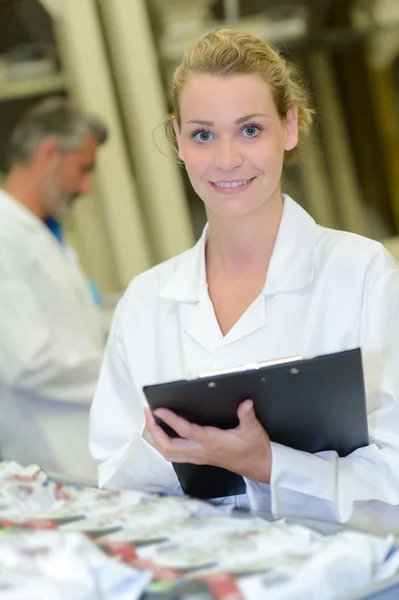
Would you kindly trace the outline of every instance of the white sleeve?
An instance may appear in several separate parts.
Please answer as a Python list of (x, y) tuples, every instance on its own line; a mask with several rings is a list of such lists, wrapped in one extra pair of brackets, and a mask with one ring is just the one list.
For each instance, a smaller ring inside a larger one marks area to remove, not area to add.
[[(344, 458), (339, 458), (335, 452), (324, 452), (313, 456), (272, 442), (271, 509), (275, 515), (292, 516), (351, 523), (362, 526), (373, 521), (385, 522), (384, 527), (391, 527), (396, 521), (399, 532), (399, 507), (393, 508), (399, 504), (399, 269), (394, 268), (380, 276), (364, 300), (359, 337), (359, 344), (362, 350), (366, 390), (370, 445), (356, 451)], [(265, 510), (269, 487), (259, 483), (247, 481), (247, 491), (252, 509)]]
[[(90, 449), (98, 468), (98, 478), (100, 487), (106, 487), (110, 489), (136, 489), (145, 491), (182, 493), (172, 466), (148, 443), (143, 438), (145, 398), (133, 381), (123, 337), (124, 323), (124, 313), (128, 303), (126, 294), (117, 307), (107, 344), (103, 364), (90, 415)], [(134, 333), (127, 324), (130, 335), (134, 337)], [(135, 310), (131, 305), (130, 310)]]
[(22, 281), (11, 277), (0, 270), (0, 378), (9, 388), (26, 390), (43, 398), (88, 404), (92, 401), (102, 358), (100, 349), (93, 348), (83, 352), (76, 347), (67, 347), (58, 343), (46, 323), (33, 293)]

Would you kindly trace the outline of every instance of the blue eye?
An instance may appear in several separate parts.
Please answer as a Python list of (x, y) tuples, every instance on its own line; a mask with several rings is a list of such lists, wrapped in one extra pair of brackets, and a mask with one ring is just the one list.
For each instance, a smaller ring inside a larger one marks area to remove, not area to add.
[(205, 143), (213, 139), (213, 134), (209, 131), (204, 129), (200, 129), (200, 130), (193, 131), (191, 135), (197, 142), (201, 143)]
[(256, 124), (247, 124), (242, 130), (242, 134), (246, 137), (254, 138), (257, 137), (262, 130), (263, 126)]

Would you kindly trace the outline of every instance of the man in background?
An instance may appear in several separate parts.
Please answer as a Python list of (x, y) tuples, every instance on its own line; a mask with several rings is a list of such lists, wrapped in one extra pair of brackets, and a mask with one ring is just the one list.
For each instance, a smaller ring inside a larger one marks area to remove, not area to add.
[(89, 194), (98, 147), (107, 140), (107, 130), (100, 120), (85, 114), (70, 105), (64, 98), (50, 98), (36, 105), (21, 117), (11, 136), (8, 158), (9, 170), (4, 187), (0, 192), (0, 460), (15, 460), (24, 465), (37, 463), (49, 472), (93, 479), (97, 476), (88, 449), (88, 416), (102, 357), (103, 341), (95, 305), (92, 301), (87, 283), (73, 252), (63, 241), (60, 223), (79, 196)]

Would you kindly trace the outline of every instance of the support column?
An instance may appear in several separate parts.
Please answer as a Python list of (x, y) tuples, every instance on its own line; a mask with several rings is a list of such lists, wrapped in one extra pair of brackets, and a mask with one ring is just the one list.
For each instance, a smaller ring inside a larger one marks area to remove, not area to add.
[(154, 43), (144, 0), (98, 0), (110, 49), (111, 57), (122, 108), (130, 151), (151, 242), (157, 261), (165, 260), (189, 248), (194, 242), (193, 231), (182, 179), (174, 159), (166, 156), (159, 150), (153, 138), (160, 141), (162, 149), (170, 154), (163, 132), (163, 122), (167, 114), (165, 95), (160, 75)]

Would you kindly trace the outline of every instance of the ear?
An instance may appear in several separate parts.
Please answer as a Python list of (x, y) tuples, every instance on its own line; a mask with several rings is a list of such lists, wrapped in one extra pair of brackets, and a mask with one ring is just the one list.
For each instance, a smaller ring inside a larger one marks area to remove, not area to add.
[(298, 109), (296, 105), (295, 105), (289, 109), (285, 121), (285, 131), (286, 135), (285, 150), (287, 151), (291, 150), (297, 146), (298, 142)]
[(49, 136), (44, 138), (37, 148), (34, 154), (34, 158), (35, 162), (39, 165), (42, 170), (47, 172), (53, 170), (59, 163), (61, 157), (61, 153), (58, 142), (56, 138), (52, 136)]
[(182, 139), (180, 132), (179, 124), (178, 123), (176, 118), (173, 118), (173, 119), (172, 123), (175, 135), (178, 148), (178, 152), (179, 158), (183, 161), (184, 161), (184, 157)]

